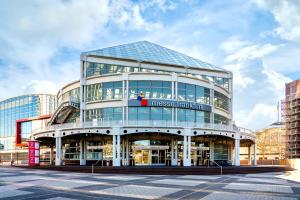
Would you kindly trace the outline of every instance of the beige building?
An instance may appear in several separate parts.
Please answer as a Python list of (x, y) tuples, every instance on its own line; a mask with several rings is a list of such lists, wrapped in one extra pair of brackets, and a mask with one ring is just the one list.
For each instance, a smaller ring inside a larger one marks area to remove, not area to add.
[[(266, 161), (262, 162), (262, 160), (276, 161), (285, 159), (286, 157), (286, 151), (285, 147), (286, 143), (285, 128), (284, 123), (280, 122), (276, 122), (265, 128), (261, 130), (256, 132), (257, 153), (258, 163), (265, 164), (272, 164), (272, 162), (268, 163)], [(273, 162), (274, 165), (278, 162)]]

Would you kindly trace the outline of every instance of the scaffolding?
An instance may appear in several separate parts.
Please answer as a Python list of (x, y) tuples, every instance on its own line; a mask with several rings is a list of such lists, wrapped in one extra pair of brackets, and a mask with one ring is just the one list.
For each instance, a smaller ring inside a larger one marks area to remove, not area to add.
[(286, 95), (285, 100), (281, 100), (281, 113), (282, 119), (285, 123), (286, 135), (286, 153), (288, 156), (288, 158), (300, 158), (300, 90), (297, 91), (297, 88), (300, 88), (300, 81), (296, 81), (286, 84)]

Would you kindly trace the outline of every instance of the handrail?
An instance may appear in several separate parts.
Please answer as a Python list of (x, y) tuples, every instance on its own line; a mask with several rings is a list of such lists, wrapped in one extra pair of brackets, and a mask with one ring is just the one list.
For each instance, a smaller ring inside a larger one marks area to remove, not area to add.
[(122, 126), (126, 127), (137, 126), (152, 126), (167, 127), (165, 128), (172, 127), (176, 127), (180, 128), (184, 127), (195, 128), (207, 129), (218, 130), (230, 131), (234, 131), (236, 130), (232, 127), (234, 126), (220, 124), (208, 123), (186, 122), (178, 122), (170, 120), (140, 120), (142, 121), (136, 120), (128, 120), (124, 121), (120, 120), (105, 120), (101, 119), (96, 121), (80, 123), (70, 123), (58, 124), (35, 129), (31, 132), (34, 134), (42, 132), (54, 131), (57, 129), (81, 128), (105, 127)]
[(221, 173), (220, 173), (222, 177), (223, 173), (222, 166), (213, 160), (210, 162), (215, 163), (219, 168), (220, 166)]
[[(92, 164), (92, 174), (94, 174), (94, 166), (97, 165), (100, 160), (100, 158), (97, 162)], [(101, 159), (101, 161), (104, 161), (102, 159)], [(103, 162), (102, 162), (102, 166), (103, 166)]]

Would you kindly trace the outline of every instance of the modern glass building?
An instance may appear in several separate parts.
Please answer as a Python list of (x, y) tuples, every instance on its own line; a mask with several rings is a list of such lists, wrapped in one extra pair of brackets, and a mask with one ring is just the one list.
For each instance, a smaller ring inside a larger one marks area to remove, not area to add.
[[(55, 108), (55, 96), (46, 94), (35, 94), (31, 95), (26, 95), (15, 97), (1, 101), (0, 102), (0, 147), (1, 145), (0, 154), (0, 161), (6, 161), (14, 159), (14, 153), (18, 150), (20, 154), (20, 158), (22, 157), (22, 149), (27, 145), (26, 141), (30, 139), (32, 130), (35, 129), (39, 129), (44, 126), (47, 126), (46, 121)], [(27, 152), (23, 152), (27, 156)]]
[(97, 162), (103, 165), (123, 166), (132, 165), (181, 165), (185, 166), (215, 164), (232, 164), (239, 165), (239, 146), (250, 146), (249, 151), (250, 158), (255, 156), (255, 136), (249, 131), (240, 129), (233, 125), (232, 117), (232, 73), (223, 69), (175, 51), (147, 41), (143, 41), (81, 53), (80, 81), (71, 83), (60, 90), (57, 97), (58, 105), (50, 120), (49, 126), (34, 132), (34, 138), (40, 141), (44, 145), (52, 148), (51, 159), (58, 165), (76, 164), (84, 165)]

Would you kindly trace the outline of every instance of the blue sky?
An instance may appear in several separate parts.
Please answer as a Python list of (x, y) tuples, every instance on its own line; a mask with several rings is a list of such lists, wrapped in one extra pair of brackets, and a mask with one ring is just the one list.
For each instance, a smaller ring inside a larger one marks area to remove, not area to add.
[(180, 0), (176, 1), (166, 0), (133, 1), (127, 0), (111, 1), (105, 0), (73, 1), (69, 0), (33, 1), (11, 0), (2, 2), (0, 8), (0, 99), (28, 93), (56, 93), (59, 88), (69, 82), (79, 78), (79, 52), (142, 40), (147, 40), (178, 51), (232, 71), (234, 75), (234, 120), (239, 125), (256, 130), (264, 127), (277, 120), (277, 102), (283, 98), (285, 82), (300, 78), (300, 1), (294, 0), (287, 1), (277, 0), (230, 0), (226, 1), (214, 0)]

